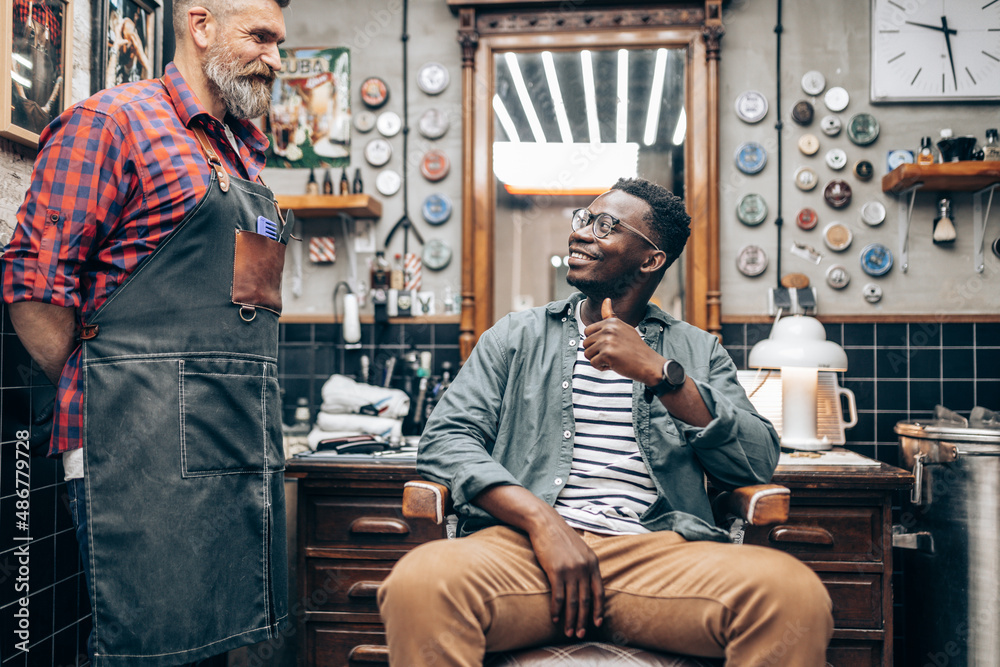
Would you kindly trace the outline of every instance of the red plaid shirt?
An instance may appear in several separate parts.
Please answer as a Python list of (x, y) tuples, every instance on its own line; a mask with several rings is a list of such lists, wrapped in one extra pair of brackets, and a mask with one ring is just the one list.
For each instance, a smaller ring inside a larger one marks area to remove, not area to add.
[(56, 3), (56, 9), (49, 7), (45, 0), (14, 0), (13, 9), (13, 16), (15, 31), (18, 36), (23, 36), (27, 22), (29, 7), (34, 21), (43, 29), (48, 30), (50, 43), (61, 46), (61, 35), (63, 16), (61, 3)]
[[(67, 110), (42, 132), (30, 189), (17, 214), (17, 228), (0, 261), (5, 302), (35, 301), (76, 308), (78, 320), (84, 323), (122, 282), (166, 237), (207, 192), (211, 170), (193, 131), (189, 128), (200, 124), (231, 174), (256, 181), (265, 163), (266, 137), (249, 122), (227, 119), (241, 149), (238, 156), (225, 134), (224, 125), (209, 114), (172, 63), (167, 65), (163, 84), (158, 80), (140, 81), (105, 90)], [(82, 446), (82, 388), (80, 384), (80, 347), (68, 359), (59, 382), (50, 457)]]

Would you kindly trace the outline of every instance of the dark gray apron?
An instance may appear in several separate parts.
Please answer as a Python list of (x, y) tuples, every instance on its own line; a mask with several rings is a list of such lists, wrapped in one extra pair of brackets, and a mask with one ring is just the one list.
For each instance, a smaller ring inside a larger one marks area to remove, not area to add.
[[(285, 245), (242, 230), (255, 230), (259, 214), (275, 220), (278, 210), (268, 187), (227, 175), (203, 135), (198, 136), (214, 169), (207, 194), (175, 229), (111, 296), (84, 326), (82, 337), (85, 475), (96, 666), (173, 665), (199, 660), (240, 646), (272, 638), (287, 615), (287, 574), (283, 477), (284, 462), (276, 365), (280, 303), (257, 306), (234, 298), (234, 287), (262, 280), (279, 289)], [(250, 274), (261, 265), (260, 274), (234, 278), (236, 238), (255, 240)]]

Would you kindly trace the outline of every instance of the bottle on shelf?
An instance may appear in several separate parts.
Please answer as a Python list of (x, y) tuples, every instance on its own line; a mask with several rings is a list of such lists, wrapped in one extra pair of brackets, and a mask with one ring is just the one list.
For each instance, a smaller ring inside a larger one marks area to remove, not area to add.
[(951, 202), (949, 198), (941, 198), (938, 202), (938, 214), (934, 221), (932, 239), (934, 244), (949, 244), (954, 242), (957, 236), (951, 211)]
[(940, 138), (937, 144), (939, 151), (938, 162), (942, 163), (951, 161), (950, 156), (945, 153), (950, 149), (946, 148), (952, 143), (953, 133), (950, 128), (944, 128), (940, 130)]
[(400, 290), (404, 289), (404, 269), (401, 254), (397, 253), (395, 256), (390, 275), (390, 289)]
[(926, 165), (933, 164), (935, 161), (933, 150), (931, 144), (931, 139), (928, 135), (921, 139), (921, 147), (916, 159), (917, 165)]
[(983, 161), (1000, 161), (1000, 139), (997, 128), (991, 128), (986, 130), (986, 143), (982, 150), (984, 154)]
[(356, 168), (354, 176), (353, 182), (352, 193), (357, 194), (363, 193), (363, 184), (361, 176), (360, 168)]
[(324, 195), (330, 195), (334, 194), (334, 188), (330, 170), (331, 169), (327, 168), (325, 174), (322, 190)]
[(319, 187), (318, 183), (316, 179), (315, 172), (314, 168), (310, 168), (309, 178), (306, 185), (306, 195), (314, 195), (319, 194)]
[(390, 269), (389, 264), (384, 255), (384, 251), (378, 249), (373, 259), (371, 269), (371, 275), (372, 289), (378, 290), (381, 289), (388, 289), (390, 284)]
[(350, 187), (350, 183), (346, 171), (346, 167), (344, 167), (340, 178), (339, 191), (339, 195), (347, 195), (351, 193)]

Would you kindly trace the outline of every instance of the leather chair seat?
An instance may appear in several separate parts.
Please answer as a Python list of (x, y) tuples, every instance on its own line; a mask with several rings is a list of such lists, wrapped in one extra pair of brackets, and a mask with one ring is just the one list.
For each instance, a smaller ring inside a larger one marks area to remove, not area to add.
[(639, 648), (596, 642), (582, 642), (580, 643), (548, 645), (540, 647), (503, 653), (490, 654), (484, 662), (484, 667), (585, 667), (722, 667), (725, 662), (721, 659), (701, 658), (647, 651)]

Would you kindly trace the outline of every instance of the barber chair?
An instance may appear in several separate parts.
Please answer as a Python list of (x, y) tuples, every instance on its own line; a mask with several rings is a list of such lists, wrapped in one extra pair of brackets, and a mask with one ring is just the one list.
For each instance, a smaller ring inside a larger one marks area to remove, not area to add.
[[(560, 667), (571, 664), (575, 667), (609, 667), (613, 665), (633, 667), (723, 667), (723, 660), (669, 654), (602, 642), (577, 642), (543, 646), (487, 655), (483, 667)], [(717, 524), (727, 528), (731, 525), (764, 526), (787, 521), (790, 503), (790, 489), (779, 485), (768, 484), (743, 487), (727, 493), (719, 493), (713, 500), (713, 509)], [(406, 518), (428, 520), (442, 524), (450, 510), (450, 494), (448, 488), (436, 483), (420, 480), (407, 482), (404, 488), (402, 512)]]

